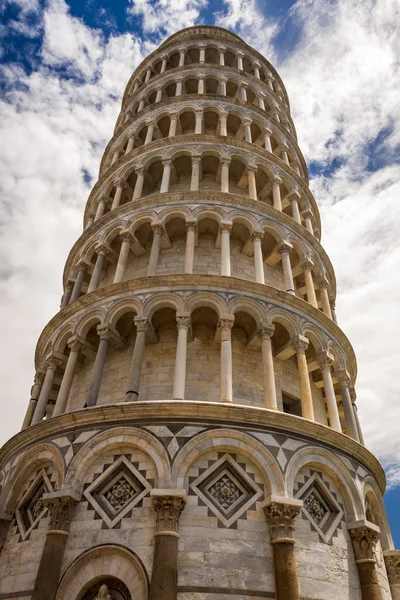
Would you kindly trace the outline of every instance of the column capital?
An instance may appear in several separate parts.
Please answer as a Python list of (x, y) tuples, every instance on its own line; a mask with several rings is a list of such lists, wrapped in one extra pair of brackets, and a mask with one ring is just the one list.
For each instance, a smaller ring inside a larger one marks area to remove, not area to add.
[(321, 278), (317, 280), (316, 283), (320, 289), (328, 289), (329, 285), (329, 283), (326, 278)]
[(229, 341), (231, 338), (231, 331), (233, 327), (234, 323), (234, 316), (232, 315), (227, 315), (225, 316), (220, 318), (218, 325), (221, 335), (221, 341)]
[(293, 245), (286, 241), (284, 241), (280, 243), (277, 248), (277, 252), (280, 254), (290, 253), (291, 250), (293, 250)]
[(185, 506), (187, 495), (185, 490), (181, 489), (152, 489), (150, 494), (154, 508), (156, 512), (156, 535), (169, 534), (178, 536), (179, 518)]
[(349, 387), (350, 383), (351, 383), (351, 379), (350, 375), (346, 369), (338, 369), (340, 370), (335, 370), (334, 373), (337, 379), (339, 384), (344, 386)]
[(110, 252), (110, 248), (108, 247), (104, 244), (99, 244), (95, 249), (98, 255), (102, 255), (106, 256)]
[(164, 229), (161, 223), (155, 223), (151, 225), (153, 232), (153, 234), (157, 234), (162, 235), (164, 234)]
[(195, 112), (196, 115), (199, 116), (201, 115), (202, 116), (204, 112), (204, 109), (201, 107), (196, 107), (194, 112)]
[(47, 369), (52, 369), (56, 370), (57, 367), (62, 367), (64, 364), (63, 360), (54, 356), (50, 356), (45, 362), (45, 365)]
[(253, 232), (250, 237), (250, 240), (253, 241), (256, 239), (258, 239), (261, 241), (264, 237), (264, 231), (258, 230), (257, 230)]
[(309, 339), (306, 337), (300, 334), (299, 334), (292, 338), (291, 342), (292, 346), (297, 353), (303, 353), (307, 350), (309, 343)]
[(312, 259), (310, 257), (306, 257), (300, 264), (300, 267), (304, 270), (310, 270), (314, 267), (314, 263)]
[(71, 351), (76, 352), (80, 352), (83, 347), (86, 343), (85, 339), (78, 335), (75, 335), (68, 339), (67, 344)]
[(321, 370), (328, 369), (330, 370), (331, 365), (334, 363), (334, 356), (327, 351), (323, 351), (319, 353), (318, 353), (316, 357), (316, 361), (318, 364)]
[(195, 221), (186, 221), (186, 232), (193, 231), (195, 232), (197, 227), (197, 222)]
[(282, 182), (282, 180), (280, 176), (276, 173), (274, 173), (272, 177), (272, 183), (275, 184), (279, 184), (279, 186)]
[(249, 125), (247, 126), (251, 126), (253, 122), (252, 118), (248, 117), (245, 117), (242, 122), (244, 126)]
[(354, 406), (357, 399), (357, 395), (354, 386), (351, 386), (349, 387), (350, 397), (352, 401), (352, 402)]
[(228, 231), (230, 235), (232, 228), (232, 223), (225, 222), (221, 222), (220, 225), (220, 232)]
[[(273, 132), (268, 126), (264, 126), (262, 130), (262, 132), (266, 135), (272, 136)], [(276, 175), (274, 173), (273, 180), (276, 176), (279, 180), (280, 178)]]
[(260, 329), (258, 333), (260, 340), (266, 339), (270, 339), (273, 335), (275, 330), (275, 326), (271, 324), (262, 324)]
[(107, 325), (102, 324), (97, 327), (97, 332), (99, 336), (100, 340), (106, 339), (114, 348), (119, 349), (126, 349), (127, 344), (123, 337), (119, 333), (118, 331), (113, 328), (110, 324), (105, 324)]
[(308, 207), (301, 212), (301, 213), (304, 219), (308, 218), (311, 219), (313, 218), (313, 214), (312, 210)]
[[(163, 167), (167, 166), (171, 166), (172, 162), (172, 159), (170, 158), (165, 158), (167, 159), (163, 159), (162, 162)], [(177, 119), (177, 116), (176, 117)]]
[(177, 327), (178, 329), (183, 328), (185, 328), (189, 330), (191, 327), (191, 318), (189, 314), (185, 314), (179, 315), (177, 313), (176, 317)]
[(191, 159), (192, 164), (199, 164), (201, 161), (201, 155), (193, 155), (192, 154)]
[(244, 52), (240, 51), (237, 51), (236, 54), (237, 57), (239, 57), (243, 58), (245, 56)]
[(138, 333), (139, 332), (145, 332), (145, 333), (150, 329), (150, 325), (147, 318), (145, 317), (134, 317), (134, 322)]
[[(171, 121), (177, 121), (178, 117), (178, 114), (176, 113), (171, 113), (169, 116)], [(164, 164), (164, 162), (171, 162), (170, 158), (169, 160), (168, 158), (167, 161), (162, 161), (163, 166)]]
[(78, 271), (86, 271), (88, 265), (87, 264), (84, 260), (80, 260), (77, 265)]
[(400, 550), (385, 550), (383, 553), (390, 586), (400, 586)]
[(231, 162), (231, 158), (227, 157), (222, 157), (220, 160), (220, 165), (223, 166), (229, 166)]
[(149, 127), (151, 125), (155, 127), (156, 126), (156, 122), (154, 118), (148, 118), (147, 120), (146, 118), (145, 124)]
[(126, 184), (127, 180), (123, 177), (119, 176), (121, 177), (116, 177), (113, 181), (113, 185), (115, 185), (117, 187), (124, 187)]
[(270, 527), (271, 543), (289, 542), (294, 544), (293, 533), (295, 528), (294, 523), (296, 517), (300, 512), (303, 502), (294, 498), (290, 498), (270, 496), (262, 505), (268, 523)]
[(242, 83), (241, 81), (240, 88), (245, 88), (245, 89), (249, 87), (249, 84), (247, 82), (243, 81)]
[(40, 385), (40, 387), (43, 383), (45, 378), (45, 371), (37, 370), (34, 376), (34, 385)]
[(43, 503), (49, 511), (50, 517), (49, 531), (53, 531), (69, 533), (70, 525), (77, 505), (80, 499), (79, 495), (73, 492), (67, 493), (63, 491), (54, 492), (43, 494)]
[(248, 173), (251, 172), (256, 173), (258, 169), (259, 168), (255, 165), (249, 164), (246, 169), (247, 174)]
[(225, 52), (227, 48), (226, 47), (222, 45), (218, 45), (217, 47), (220, 52)]
[(380, 536), (379, 535), (380, 532), (379, 527), (372, 524), (366, 525), (361, 522), (353, 522), (348, 524), (348, 528), (354, 551), (356, 560), (356, 563), (374, 562), (376, 561), (375, 554), (375, 548)]
[(252, 64), (253, 67), (261, 68), (261, 66), (262, 66), (260, 62), (256, 60), (254, 60)]
[(222, 118), (227, 118), (229, 114), (228, 111), (224, 110), (220, 110), (222, 111), (219, 111), (219, 117)]
[(122, 242), (129, 241), (130, 243), (133, 241), (133, 237), (130, 231), (126, 230), (123, 230), (119, 235), (119, 236), (122, 241)]
[(144, 174), (145, 170), (145, 167), (143, 165), (139, 165), (135, 167), (134, 168), (135, 172), (137, 175), (141, 175)]

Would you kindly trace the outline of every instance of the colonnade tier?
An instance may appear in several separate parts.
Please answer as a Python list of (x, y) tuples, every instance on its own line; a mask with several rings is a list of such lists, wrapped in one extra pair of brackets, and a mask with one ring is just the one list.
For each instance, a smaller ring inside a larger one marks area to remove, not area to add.
[(115, 132), (132, 116), (142, 112), (146, 107), (155, 105), (163, 101), (178, 98), (184, 98), (196, 96), (211, 98), (216, 96), (221, 101), (238, 100), (244, 108), (257, 107), (263, 115), (268, 115), (274, 121), (281, 124), (283, 130), (287, 132), (296, 140), (296, 131), (291, 117), (276, 101), (272, 92), (258, 81), (253, 79), (242, 73), (232, 72), (224, 67), (219, 67), (207, 65), (189, 68), (182, 67), (159, 75), (142, 89), (133, 94), (121, 111), (116, 121)]
[[(137, 278), (146, 275), (177, 273), (222, 274), (255, 281), (262, 284), (268, 283), (306, 300), (331, 318), (335, 318), (334, 312), (336, 288), (334, 272), (328, 257), (312, 234), (304, 235), (303, 227), (286, 227), (278, 220), (260, 211), (250, 211), (238, 206), (222, 206), (208, 202), (193, 204), (185, 197), (185, 204), (179, 206), (173, 200), (172, 205), (162, 202), (113, 217), (113, 213), (109, 213), (109, 219), (102, 218), (101, 225), (96, 222), (80, 237), (71, 251), (64, 272), (64, 294), (62, 302), (62, 308), (89, 291), (128, 279)], [(288, 219), (290, 226), (293, 219)]]
[[(109, 208), (114, 209), (123, 202), (133, 201), (155, 194), (164, 194), (170, 191), (198, 191), (205, 195), (211, 192), (240, 195), (260, 202), (260, 206), (271, 205), (281, 212), (285, 212), (319, 238), (320, 234), (320, 216), (314, 197), (302, 177), (283, 160), (259, 146), (233, 138), (220, 138), (201, 134), (160, 139), (131, 150), (115, 160), (112, 166), (93, 187), (86, 206), (84, 220), (85, 227), (98, 218)], [(229, 194), (224, 201), (229, 201)], [(99, 210), (99, 203), (104, 204)]]
[[(118, 381), (123, 383), (126, 389), (121, 389), (113, 382), (113, 402), (137, 400), (143, 386), (147, 400), (160, 393), (153, 372), (150, 379), (142, 372), (142, 363), (157, 360), (160, 352), (165, 356), (173, 354), (170, 370), (164, 366), (163, 392), (172, 399), (201, 399), (201, 368), (195, 383), (186, 377), (187, 362), (197, 361), (203, 344), (214, 365), (220, 363), (219, 373), (210, 373), (208, 364), (205, 372), (214, 378), (207, 383), (207, 399), (281, 410), (327, 425), (360, 441), (361, 436), (355, 411), (353, 382), (355, 377), (354, 355), (348, 340), (331, 320), (294, 297), (290, 303), (282, 302), (278, 290), (268, 287), (266, 295), (256, 284), (241, 287), (237, 280), (228, 284), (225, 277), (220, 279), (220, 285), (210, 285), (211, 278), (187, 275), (159, 278), (153, 277), (150, 287), (145, 280), (130, 281), (108, 288), (108, 294), (99, 289), (90, 303), (79, 301), (68, 307), (46, 327), (39, 341), (36, 355), (38, 380), (30, 405), (28, 425), (63, 412), (110, 401), (109, 391), (101, 392), (104, 364), (112, 365), (112, 357), (106, 355), (111, 348), (120, 353), (132, 346), (131, 368), (118, 374)], [(252, 384), (246, 383), (246, 393), (241, 387), (238, 362), (263, 365), (259, 374), (252, 368)], [(70, 405), (69, 397), (77, 371), (79, 388), (87, 370), (89, 389), (86, 399), (74, 388)], [(284, 383), (283, 362), (291, 372), (291, 384)], [(232, 290), (229, 301), (225, 295), (231, 284)], [(168, 387), (168, 369), (171, 373), (171, 391)], [(135, 291), (129, 296), (124, 285)], [(204, 338), (204, 328), (212, 333)], [(247, 394), (254, 383), (254, 393)], [(115, 360), (121, 364), (120, 354)]]
[[(189, 39), (180, 36), (180, 40), (171, 38), (167, 40), (138, 66), (130, 78), (123, 97), (123, 106), (127, 103), (131, 94), (135, 92), (159, 74), (178, 67), (192, 66), (201, 64), (216, 65), (229, 69), (235, 69), (249, 77), (253, 77), (259, 82), (265, 84), (267, 90), (275, 95), (276, 101), (289, 112), (289, 101), (284, 84), (276, 70), (263, 56), (243, 42), (240, 38), (235, 38), (233, 34), (223, 34), (220, 43), (214, 39), (207, 39), (207, 32), (198, 32), (198, 36), (192, 28)], [(215, 29), (210, 35), (214, 36)]]
[[(230, 137), (256, 144), (279, 157), (307, 181), (307, 167), (296, 140), (284, 126), (269, 114), (265, 114), (260, 105), (247, 107), (242, 100), (232, 100), (226, 97), (215, 99), (198, 95), (193, 99), (180, 96), (171, 109), (170, 98), (163, 98), (161, 93), (156, 95), (154, 105), (146, 106), (137, 114), (127, 113), (125, 123), (120, 126), (106, 148), (100, 165), (100, 176), (122, 155), (134, 149), (148, 144), (154, 140), (181, 135), (205, 134), (224, 137)], [(170, 77), (165, 85), (172, 86)]]

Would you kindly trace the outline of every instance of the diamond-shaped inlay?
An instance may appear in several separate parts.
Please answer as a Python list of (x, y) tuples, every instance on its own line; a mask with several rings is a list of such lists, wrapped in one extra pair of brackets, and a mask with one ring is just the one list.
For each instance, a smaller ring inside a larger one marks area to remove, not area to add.
[(193, 490), (222, 522), (226, 527), (230, 527), (237, 519), (245, 513), (250, 506), (262, 496), (263, 492), (253, 480), (235, 460), (230, 455), (225, 454), (190, 485)]
[(318, 474), (314, 473), (302, 487), (296, 495), (296, 498), (303, 500), (304, 504), (303, 513), (312, 524), (322, 538), (326, 543), (330, 540), (336, 529), (343, 515), (343, 511), (336, 499)]
[(128, 460), (125, 456), (121, 456), (109, 467), (85, 490), (84, 494), (91, 505), (102, 518), (110, 528), (114, 527), (123, 517), (147, 495), (151, 488), (150, 484)]
[(45, 514), (47, 510), (43, 502), (43, 494), (54, 491), (45, 471), (41, 470), (37, 475), (34, 481), (24, 495), (16, 510), (16, 517), (22, 540), (26, 539), (32, 530), (37, 525), (39, 521)]

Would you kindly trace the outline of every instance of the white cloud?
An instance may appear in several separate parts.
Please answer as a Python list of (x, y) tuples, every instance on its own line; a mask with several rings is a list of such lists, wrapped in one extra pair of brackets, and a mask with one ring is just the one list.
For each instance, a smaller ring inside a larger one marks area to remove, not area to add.
[(156, 33), (158, 37), (168, 36), (180, 29), (191, 26), (196, 24), (199, 18), (201, 9), (207, 4), (207, 0), (157, 0), (153, 2), (150, 0), (129, 0), (131, 6), (128, 12), (142, 20), (142, 26), (144, 34), (152, 34)]

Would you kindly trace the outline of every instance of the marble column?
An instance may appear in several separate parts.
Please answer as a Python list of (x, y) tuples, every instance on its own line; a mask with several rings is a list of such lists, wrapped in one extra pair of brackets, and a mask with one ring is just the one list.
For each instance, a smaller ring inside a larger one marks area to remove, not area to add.
[(195, 134), (200, 134), (202, 133), (203, 125), (203, 109), (196, 109), (195, 112)]
[(191, 180), (190, 191), (198, 191), (199, 189), (200, 168), (201, 162), (201, 156), (196, 156), (196, 155), (191, 157), (191, 164), (192, 168), (191, 175)]
[(142, 317), (135, 317), (134, 320), (136, 327), (136, 338), (132, 358), (128, 383), (128, 390), (126, 393), (126, 401), (134, 401), (138, 399), (139, 394), (142, 366), (144, 355), (146, 340), (146, 334), (150, 327), (146, 318)]
[(62, 491), (45, 494), (43, 497), (43, 502), (49, 511), (50, 517), (50, 522), (45, 541), (35, 582), (31, 600), (55, 600), (60, 578), (65, 549), (69, 534), (70, 526), (79, 498), (77, 494), (67, 493)]
[(243, 120), (243, 124), (245, 135), (245, 141), (249, 143), (252, 143), (252, 137), (251, 128), (252, 120), (250, 119), (245, 119)]
[(219, 115), (219, 122), (220, 128), (219, 135), (222, 136), (226, 137), (227, 135), (227, 121), (228, 113), (226, 112), (221, 112)]
[(183, 79), (179, 78), (178, 80), (177, 78), (176, 85), (175, 96), (178, 97), (182, 95), (183, 87)]
[(112, 203), (111, 210), (113, 210), (119, 207), (122, 195), (126, 182), (124, 179), (120, 178), (120, 179), (115, 180), (114, 185), (116, 186), (116, 190)]
[(243, 83), (242, 82), (240, 89), (240, 97), (243, 102), (247, 102), (247, 84)]
[(266, 519), (270, 527), (270, 538), (273, 549), (273, 556), (275, 576), (275, 596), (276, 600), (300, 600), (298, 580), (296, 562), (294, 549), (295, 541), (293, 538), (294, 524), (295, 519), (300, 512), (303, 502), (292, 498), (280, 498), (271, 496), (263, 504)]
[(352, 386), (353, 387), (349, 387), (349, 391), (352, 403), (354, 415), (356, 423), (359, 441), (361, 444), (365, 446), (365, 444), (361, 427), (358, 415), (358, 409), (356, 403), (357, 396), (354, 387)]
[(274, 362), (272, 348), (272, 343), (271, 339), (274, 333), (275, 327), (272, 325), (263, 325), (259, 333), (259, 336), (261, 343), (263, 370), (264, 404), (265, 408), (274, 410), (278, 410), (276, 393), (274, 366)]
[[(272, 149), (271, 140), (272, 131), (270, 129), (266, 128), (263, 130), (264, 136), (264, 144), (265, 148), (268, 152), (272, 153)], [(279, 184), (283, 182), (280, 178), (276, 178), (279, 179), (278, 186), (278, 190), (279, 188)], [(281, 204), (280, 202), (280, 206), (279, 210), (281, 210)], [(274, 201), (274, 205), (275, 207), (275, 203)]]
[(375, 548), (379, 538), (379, 528), (371, 524), (367, 526), (359, 522), (349, 524), (349, 531), (352, 543), (360, 581), (362, 600), (383, 600), (382, 591), (379, 582), (376, 564)]
[(147, 272), (147, 276), (152, 276), (156, 275), (161, 244), (161, 238), (164, 232), (163, 228), (161, 224), (152, 224), (153, 235), (153, 239), (150, 254), (149, 262)]
[(205, 90), (204, 89), (204, 80), (201, 76), (198, 81), (198, 93), (199, 95), (203, 95)]
[(195, 248), (196, 236), (196, 221), (186, 221), (186, 231), (187, 231), (185, 252), (184, 267), (184, 273), (188, 274), (192, 274), (193, 272), (194, 252)]
[(130, 247), (133, 238), (129, 231), (123, 231), (120, 235), (122, 242), (121, 246), (113, 283), (118, 283), (123, 281), (128, 260), (129, 257)]
[(74, 339), (68, 341), (68, 345), (70, 349), (70, 352), (65, 370), (55, 406), (52, 416), (56, 416), (64, 413), (66, 408), (75, 373), (80, 353), (83, 346), (84, 340), (76, 338), (79, 336), (74, 336)]
[(204, 64), (205, 62), (205, 49), (204, 47), (200, 47), (199, 54), (199, 62), (200, 64)]
[(274, 175), (272, 179), (272, 188), (273, 202), (274, 208), (282, 212), (282, 205), (280, 187), (282, 180), (281, 178), (275, 175)]
[(221, 223), (220, 227), (221, 243), (221, 276), (231, 276), (230, 248), (230, 235), (232, 228), (232, 224), (228, 223)]
[(259, 70), (261, 66), (260, 63), (255, 62), (254, 64), (253, 62), (253, 66), (254, 76), (258, 79), (260, 79), (260, 70)]
[(154, 130), (156, 126), (156, 123), (153, 121), (148, 121), (147, 124), (147, 129), (144, 145), (147, 145), (153, 141)]
[(185, 62), (185, 52), (186, 52), (185, 48), (181, 48), (180, 50), (179, 48), (179, 62), (178, 66), (180, 67), (184, 66)]
[(281, 256), (283, 276), (284, 280), (284, 287), (286, 292), (295, 296), (294, 283), (291, 264), (290, 253), (292, 246), (284, 242), (279, 246), (278, 251)]
[(227, 91), (226, 84), (227, 86), (227, 81), (225, 78), (221, 78), (220, 81), (220, 95), (223, 96), (227, 96)]
[(253, 242), (254, 259), (255, 277), (255, 281), (258, 283), (265, 284), (264, 272), (264, 268), (262, 246), (262, 240), (264, 235), (264, 231), (256, 231), (252, 234), (251, 238)]
[(384, 557), (390, 588), (392, 595), (392, 600), (400, 600), (400, 550), (384, 550)]
[(258, 103), (259, 107), (261, 110), (265, 111), (265, 95), (262, 93), (260, 93), (258, 97)]
[(256, 176), (257, 167), (251, 166), (250, 165), (247, 167), (248, 183), (248, 190), (250, 199), (255, 200), (257, 200), (257, 196), (256, 179), (255, 174)]
[(120, 155), (120, 150), (118, 147), (114, 152), (112, 157), (111, 164), (112, 165), (119, 159)]
[(168, 57), (165, 55), (161, 58), (162, 62), (160, 72), (160, 73), (164, 73), (165, 72), (167, 67), (167, 63)]
[(304, 220), (304, 223), (305, 227), (310, 234), (314, 235), (314, 232), (312, 222), (312, 213), (310, 209), (307, 209), (302, 211), (302, 215)]
[(185, 398), (186, 368), (187, 348), (188, 331), (189, 332), (191, 324), (189, 315), (177, 315), (176, 317), (178, 333), (177, 341), (174, 380), (173, 387), (173, 399), (182, 400)]
[(146, 83), (150, 80), (152, 71), (151, 68), (148, 68), (146, 72), (145, 80), (145, 84)]
[(97, 257), (92, 274), (88, 288), (87, 292), (88, 294), (94, 291), (98, 288), (100, 281), (101, 275), (105, 260), (106, 254), (108, 254), (109, 250), (106, 246), (100, 246), (96, 249), (97, 251)]
[(106, 326), (98, 326), (97, 331), (100, 339), (93, 368), (90, 382), (86, 402), (86, 407), (96, 406), (100, 389), (102, 377), (108, 349), (111, 334), (109, 328)]
[(312, 271), (314, 264), (311, 259), (307, 258), (301, 264), (302, 269), (303, 267), (306, 288), (307, 300), (313, 307), (318, 308), (318, 305), (316, 297)]
[(168, 137), (175, 137), (177, 128), (178, 116), (177, 114), (171, 114), (170, 117), (170, 125), (169, 130)]
[(72, 281), (67, 281), (65, 288), (64, 293), (62, 297), (60, 309), (62, 310), (64, 308), (70, 303), (70, 300), (74, 284)]
[(78, 272), (74, 285), (70, 299), (70, 304), (74, 302), (80, 297), (82, 285), (83, 283), (87, 266), (84, 262), (80, 262), (78, 265)]
[(156, 513), (156, 529), (155, 533), (153, 563), (150, 588), (149, 600), (177, 600), (178, 560), (179, 519), (186, 503), (186, 490), (164, 489), (163, 490), (153, 489), (150, 494), (152, 499), (154, 509)]
[(359, 439), (356, 421), (355, 417), (349, 389), (350, 379), (350, 375), (345, 369), (341, 370), (335, 371), (335, 374), (339, 383), (343, 407), (346, 426), (347, 434), (354, 439), (359, 442)]
[(281, 147), (281, 158), (286, 165), (290, 166), (289, 160), (288, 153), (289, 148), (287, 144), (283, 143)]
[(232, 355), (231, 332), (234, 322), (234, 317), (229, 317), (225, 318), (221, 318), (219, 325), (221, 337), (221, 396), (220, 398), (221, 402), (232, 402), (233, 395), (232, 376)]
[(240, 52), (237, 52), (236, 56), (237, 60), (237, 66), (238, 70), (243, 71), (243, 61), (244, 53)]
[(31, 425), (33, 416), (35, 411), (40, 393), (45, 377), (45, 372), (37, 371), (34, 378), (34, 383), (31, 390), (31, 395), (27, 410), (25, 416), (21, 430), (23, 430), (27, 428)]
[(46, 408), (49, 400), (53, 385), (55, 374), (57, 367), (61, 367), (63, 364), (62, 360), (54, 357), (50, 357), (46, 362), (46, 372), (43, 384), (40, 393), (34, 414), (32, 420), (32, 425), (39, 423), (44, 417), (46, 413)]
[(299, 200), (300, 194), (299, 196), (298, 192), (293, 192), (290, 196), (292, 215), (293, 219), (298, 223), (301, 224), (301, 218), (299, 208)]
[(316, 359), (321, 371), (323, 379), (326, 400), (329, 419), (330, 427), (338, 432), (342, 432), (340, 421), (337, 403), (332, 380), (331, 367), (334, 361), (334, 357), (327, 352), (322, 352), (316, 356)]
[(220, 161), (221, 175), (221, 192), (225, 193), (229, 193), (229, 171), (230, 159), (226, 159), (222, 158)]
[(141, 98), (139, 102), (138, 109), (137, 108), (137, 113), (141, 112), (144, 108), (145, 104), (145, 102), (144, 98)]
[(103, 196), (99, 199), (96, 212), (94, 220), (95, 222), (101, 218), (103, 216), (105, 209), (107, 201), (107, 199)]
[(156, 94), (155, 103), (157, 103), (161, 102), (162, 98), (163, 89), (162, 86), (158, 86), (156, 89)]
[(219, 65), (221, 66), (225, 66), (225, 55), (226, 47), (222, 46), (220, 46), (218, 47), (219, 53)]
[(319, 282), (320, 297), (322, 302), (322, 308), (323, 312), (328, 318), (332, 319), (332, 315), (329, 297), (328, 292), (328, 282), (325, 280)]
[(162, 161), (163, 168), (163, 172), (161, 184), (160, 189), (160, 193), (168, 193), (169, 189), (169, 185), (172, 166), (172, 162), (171, 159), (167, 159)]
[(132, 199), (132, 201), (134, 201), (140, 198), (141, 198), (143, 190), (144, 180), (144, 167), (138, 167), (136, 170), (137, 179), (136, 180), (133, 194)]
[(297, 335), (292, 341), (293, 347), (296, 352), (297, 365), (300, 383), (301, 404), (303, 417), (312, 421), (315, 421), (311, 388), (310, 377), (309, 375), (307, 361), (305, 353), (309, 344), (309, 340), (305, 337), (301, 335)]

